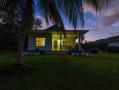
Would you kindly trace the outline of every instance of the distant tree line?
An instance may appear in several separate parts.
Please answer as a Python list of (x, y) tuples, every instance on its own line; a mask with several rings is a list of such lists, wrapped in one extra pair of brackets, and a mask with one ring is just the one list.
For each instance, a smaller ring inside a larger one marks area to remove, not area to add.
[(88, 50), (94, 48), (99, 50), (100, 51), (104, 51), (102, 52), (108, 51), (108, 43), (101, 43), (89, 42), (86, 41), (83, 45), (82, 43), (82, 48)]

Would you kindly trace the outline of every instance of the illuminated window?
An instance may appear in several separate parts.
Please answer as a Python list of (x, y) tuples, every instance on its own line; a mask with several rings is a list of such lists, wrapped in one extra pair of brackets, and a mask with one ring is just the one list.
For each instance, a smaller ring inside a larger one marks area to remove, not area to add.
[(45, 46), (45, 38), (36, 38), (36, 46)]

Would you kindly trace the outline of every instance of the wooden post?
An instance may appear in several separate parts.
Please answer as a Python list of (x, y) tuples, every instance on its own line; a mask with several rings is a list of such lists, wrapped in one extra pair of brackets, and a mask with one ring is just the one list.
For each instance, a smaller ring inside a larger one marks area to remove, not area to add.
[(60, 51), (62, 51), (61, 42), (61, 32), (60, 35)]
[(78, 40), (79, 50), (81, 50), (81, 45), (80, 38), (80, 34), (78, 34)]

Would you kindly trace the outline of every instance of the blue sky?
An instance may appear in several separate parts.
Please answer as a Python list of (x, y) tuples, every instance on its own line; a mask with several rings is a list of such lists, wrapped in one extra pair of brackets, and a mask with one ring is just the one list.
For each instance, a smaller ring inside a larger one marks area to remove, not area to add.
[(113, 2), (111, 4), (111, 8), (107, 11), (101, 10), (103, 11), (99, 14), (96, 14), (92, 8), (90, 7), (86, 7), (85, 18), (85, 27), (83, 28), (88, 29), (91, 30), (84, 36), (86, 36), (86, 40), (90, 41), (94, 41), (94, 40), (106, 38), (114, 36), (119, 35), (119, 9), (118, 11), (119, 7), (119, 0), (113, 0)]
[[(111, 25), (107, 26), (103, 26), (101, 25), (103, 21), (102, 18), (103, 20), (103, 16), (99, 15), (96, 15), (89, 11), (87, 12), (86, 12), (84, 16), (85, 20), (85, 25), (83, 29), (86, 30), (84, 29), (89, 30), (90, 30), (85, 36), (86, 40), (91, 41), (95, 41), (95, 40), (107, 38), (113, 36), (119, 35), (119, 22), (117, 21), (113, 22)], [(71, 25), (66, 21), (65, 20), (65, 25), (66, 29), (72, 29)], [(117, 19), (119, 20), (119, 16)], [(81, 29), (80, 27), (79, 30)]]
[[(103, 11), (99, 14), (100, 13), (96, 14), (93, 8), (87, 5), (88, 6), (84, 6), (85, 15), (84, 16), (85, 21), (85, 25), (83, 29), (87, 29), (90, 30), (85, 36), (86, 40), (91, 41), (98, 40), (96, 39), (101, 39), (117, 35), (119, 35), (119, 9), (118, 11), (119, 5), (119, 0), (112, 0), (114, 1), (110, 4), (112, 5), (110, 9), (107, 11), (101, 10)], [(63, 19), (65, 26), (66, 29), (73, 29), (69, 22), (63, 17)], [(80, 30), (81, 28), (79, 27), (78, 29)]]

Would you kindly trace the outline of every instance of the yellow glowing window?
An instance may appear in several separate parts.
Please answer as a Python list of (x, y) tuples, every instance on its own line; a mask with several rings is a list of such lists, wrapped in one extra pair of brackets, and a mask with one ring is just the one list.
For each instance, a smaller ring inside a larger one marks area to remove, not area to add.
[(45, 38), (36, 38), (36, 46), (45, 46)]

